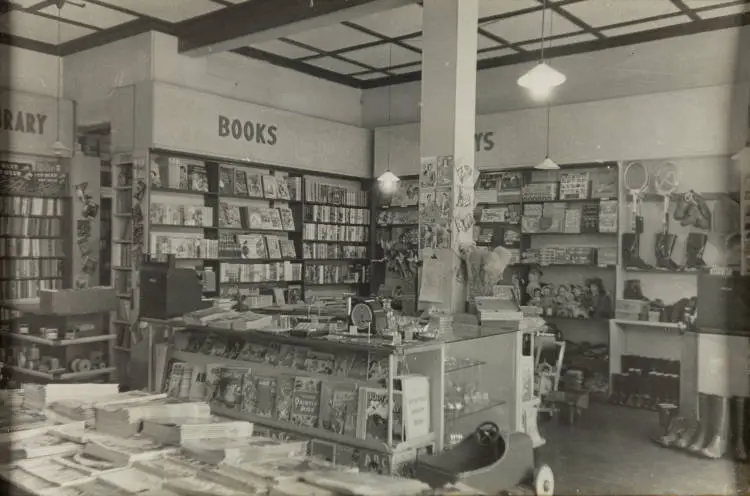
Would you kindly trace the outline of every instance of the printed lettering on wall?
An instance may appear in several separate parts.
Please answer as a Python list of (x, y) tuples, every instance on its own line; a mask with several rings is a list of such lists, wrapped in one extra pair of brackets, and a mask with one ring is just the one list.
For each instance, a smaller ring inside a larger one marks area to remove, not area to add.
[(494, 138), (494, 132), (479, 132), (475, 134), (475, 148), (476, 152), (489, 151), (493, 149), (495, 145)]
[(47, 114), (33, 112), (29, 112), (19, 109), (1, 108), (2, 119), (0, 127), (3, 131), (8, 131), (22, 133), (41, 135), (45, 135), (45, 124), (48, 118)]
[(218, 119), (218, 133), (220, 137), (232, 138), (236, 140), (243, 140), (260, 144), (273, 146), (278, 142), (277, 131), (277, 126), (261, 122), (237, 119), (233, 119), (219, 114)]

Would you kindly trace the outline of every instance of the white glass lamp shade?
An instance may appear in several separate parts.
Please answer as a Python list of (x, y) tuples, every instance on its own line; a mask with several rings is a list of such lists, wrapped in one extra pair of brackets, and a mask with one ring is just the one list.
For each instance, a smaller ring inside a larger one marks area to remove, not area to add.
[(522, 87), (529, 89), (534, 96), (542, 98), (549, 95), (552, 89), (562, 84), (566, 81), (566, 76), (560, 72), (543, 62), (541, 62), (523, 75), (517, 80), (517, 84)]
[(394, 183), (400, 181), (400, 178), (394, 174), (389, 170), (386, 170), (385, 172), (378, 177), (378, 181), (382, 183)]
[(53, 151), (56, 156), (60, 156), (64, 155), (69, 151), (68, 147), (59, 140), (57, 140), (53, 145)]
[(561, 168), (558, 164), (548, 157), (546, 157), (541, 163), (537, 164), (534, 168), (540, 170), (557, 170)]

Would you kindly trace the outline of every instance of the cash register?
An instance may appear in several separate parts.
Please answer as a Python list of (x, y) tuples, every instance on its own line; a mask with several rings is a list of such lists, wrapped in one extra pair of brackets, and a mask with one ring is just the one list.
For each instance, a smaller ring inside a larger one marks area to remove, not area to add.
[(165, 258), (159, 259), (148, 257), (144, 260), (140, 270), (140, 316), (157, 319), (168, 319), (181, 316), (187, 313), (210, 306), (202, 298), (202, 283), (200, 275), (192, 268), (176, 268), (174, 255), (170, 255)]

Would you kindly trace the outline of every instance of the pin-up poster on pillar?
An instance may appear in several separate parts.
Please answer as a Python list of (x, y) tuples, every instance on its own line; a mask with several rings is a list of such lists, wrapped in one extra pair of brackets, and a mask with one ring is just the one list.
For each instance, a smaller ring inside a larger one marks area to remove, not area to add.
[(241, 160), (361, 177), (371, 177), (371, 133), (366, 129), (260, 106), (255, 104), (162, 83), (153, 83), (153, 147), (228, 159)]
[(58, 100), (51, 97), (15, 91), (1, 91), (0, 96), (0, 151), (24, 154), (50, 156), (56, 155), (54, 145), (58, 140), (65, 146), (66, 150), (61, 156), (71, 157), (73, 149), (74, 121), (73, 102), (69, 100)]

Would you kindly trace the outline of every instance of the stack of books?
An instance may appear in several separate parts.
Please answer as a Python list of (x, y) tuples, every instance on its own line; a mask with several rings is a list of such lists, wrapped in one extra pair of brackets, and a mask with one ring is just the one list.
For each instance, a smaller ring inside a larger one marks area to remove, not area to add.
[(24, 384), (23, 389), (24, 406), (38, 410), (42, 410), (54, 403), (59, 401), (72, 399), (81, 400), (93, 399), (116, 395), (118, 392), (118, 384), (112, 384)]
[(177, 448), (173, 447), (168, 447), (146, 438), (140, 437), (133, 437), (126, 439), (116, 436), (99, 433), (90, 433), (82, 454), (110, 462), (120, 466), (128, 465), (134, 461), (150, 459), (177, 452)]
[(100, 432), (117, 436), (128, 437), (137, 434), (141, 429), (142, 421), (148, 418), (155, 418), (172, 417), (180, 415), (195, 417), (206, 417), (210, 415), (210, 410), (207, 404), (202, 402), (188, 403), (171, 403), (165, 398), (151, 400), (147, 399), (143, 400), (138, 399), (125, 403), (96, 405), (96, 429)]
[(212, 417), (174, 417), (147, 419), (143, 421), (142, 435), (153, 439), (163, 444), (170, 445), (178, 445), (191, 441), (227, 438), (245, 438), (251, 436), (253, 432), (253, 424), (245, 421), (234, 421), (214, 416)]

